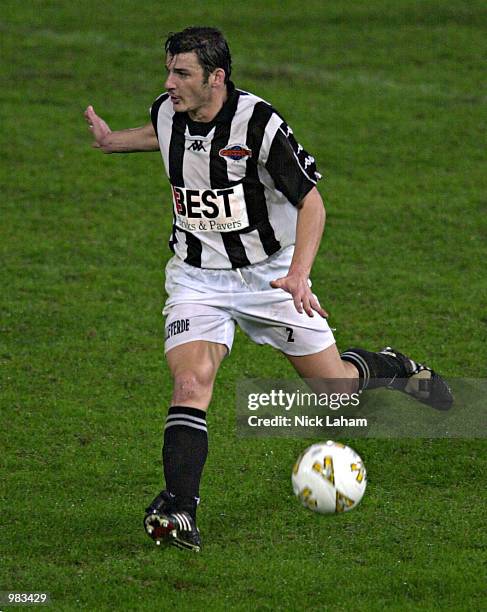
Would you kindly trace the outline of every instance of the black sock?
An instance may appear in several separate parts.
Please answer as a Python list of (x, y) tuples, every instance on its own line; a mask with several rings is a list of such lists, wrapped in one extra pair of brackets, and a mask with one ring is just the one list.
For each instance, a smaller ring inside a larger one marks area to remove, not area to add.
[(164, 432), (163, 461), (165, 481), (167, 490), (175, 496), (175, 509), (180, 510), (186, 510), (194, 519), (196, 514), (196, 508), (199, 501), (199, 487), (202, 473), (208, 452), (208, 439), (206, 421), (206, 412), (195, 408), (180, 406), (174, 406), (169, 409)]
[(359, 373), (360, 385), (360, 390), (371, 389), (386, 386), (396, 378), (407, 377), (406, 369), (401, 361), (392, 356), (374, 352), (370, 352), (360, 348), (351, 348), (341, 354), (341, 359), (351, 363), (356, 367)]

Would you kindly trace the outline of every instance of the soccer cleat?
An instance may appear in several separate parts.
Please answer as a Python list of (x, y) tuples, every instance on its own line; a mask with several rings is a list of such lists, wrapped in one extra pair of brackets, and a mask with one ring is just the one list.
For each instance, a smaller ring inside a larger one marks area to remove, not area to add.
[(161, 523), (158, 517), (165, 514), (169, 514), (173, 510), (174, 497), (168, 491), (164, 490), (159, 493), (145, 510), (146, 514), (144, 518), (144, 527), (148, 535), (155, 541), (157, 545), (160, 545), (161, 541), (165, 540), (167, 535), (164, 527)]
[(166, 490), (160, 492), (146, 509), (146, 515), (144, 519), (144, 527), (148, 535), (159, 545), (162, 543), (167, 544), (171, 544), (180, 548), (185, 548), (199, 552), (201, 545), (201, 539), (193, 518), (185, 511), (177, 511), (174, 506), (175, 504), (175, 497)]
[(168, 521), (166, 515), (157, 513), (155, 511), (146, 515), (144, 519), (144, 527), (147, 534), (158, 546), (162, 543), (168, 544), (175, 535), (175, 528), (173, 524)]
[(174, 495), (165, 490), (163, 490), (157, 495), (151, 503), (145, 510), (146, 514), (151, 514), (160, 512), (165, 513), (171, 512), (174, 502)]
[(181, 511), (179, 512), (174, 512), (168, 516), (170, 519), (175, 522), (177, 526), (176, 533), (171, 543), (178, 548), (191, 550), (195, 552), (200, 552), (201, 548), (201, 539), (199, 530), (196, 526), (195, 521), (189, 513), (185, 511)]
[(389, 385), (389, 388), (401, 391), (413, 397), (417, 400), (434, 408), (440, 410), (446, 410), (450, 409), (453, 403), (453, 396), (450, 388), (441, 376), (428, 367), (413, 360), (389, 346), (380, 351), (381, 354), (387, 355), (395, 358), (402, 363), (406, 371), (406, 378), (394, 378)]
[(195, 552), (199, 552), (201, 548), (201, 540), (199, 532), (194, 520), (188, 512), (184, 511), (176, 511), (167, 514), (157, 511), (153, 511), (144, 518), (144, 526), (147, 533), (155, 542), (158, 546), (162, 543), (166, 544), (170, 544), (182, 549), (187, 549)]

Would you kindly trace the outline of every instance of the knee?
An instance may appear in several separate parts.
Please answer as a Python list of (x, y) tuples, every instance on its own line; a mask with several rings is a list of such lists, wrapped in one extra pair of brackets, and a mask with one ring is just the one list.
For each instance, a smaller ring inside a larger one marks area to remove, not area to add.
[(174, 400), (178, 403), (182, 403), (189, 400), (193, 401), (211, 397), (214, 379), (213, 373), (208, 369), (194, 369), (186, 368), (174, 374), (174, 390), (173, 394)]

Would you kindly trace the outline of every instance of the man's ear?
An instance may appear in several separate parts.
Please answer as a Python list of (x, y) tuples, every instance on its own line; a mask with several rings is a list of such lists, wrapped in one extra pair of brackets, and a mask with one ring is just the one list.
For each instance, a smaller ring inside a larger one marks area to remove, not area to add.
[(217, 68), (211, 73), (210, 78), (210, 82), (212, 87), (222, 87), (225, 83), (225, 77), (226, 75), (224, 69), (220, 68)]

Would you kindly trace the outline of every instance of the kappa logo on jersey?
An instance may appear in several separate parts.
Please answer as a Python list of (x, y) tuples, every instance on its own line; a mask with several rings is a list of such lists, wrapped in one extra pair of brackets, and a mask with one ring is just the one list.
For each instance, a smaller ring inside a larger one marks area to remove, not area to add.
[(199, 190), (172, 186), (175, 220), (177, 226), (182, 229), (193, 232), (202, 231), (209, 231), (226, 232), (244, 229), (249, 226), (246, 203), (242, 184), (237, 184), (231, 188), (212, 190), (213, 189)]
[(169, 324), (166, 328), (166, 335), (165, 339), (167, 340), (173, 336), (184, 332), (189, 331), (190, 323), (190, 319), (180, 319), (182, 320), (177, 320)]
[(280, 127), (281, 132), (284, 134), (296, 155), (300, 166), (305, 172), (309, 179), (315, 182), (321, 179), (321, 175), (316, 171), (315, 160), (313, 156), (308, 154), (300, 143), (296, 142), (292, 128), (283, 122)]
[(304, 166), (305, 170), (311, 165), (315, 163), (315, 159), (310, 155), (304, 159)]
[(248, 159), (252, 156), (252, 150), (240, 144), (236, 144), (234, 145), (230, 145), (225, 148), (219, 150), (219, 155), (224, 158), (229, 158), (235, 161), (240, 161)]
[(202, 140), (194, 140), (191, 145), (186, 149), (189, 151), (193, 151), (198, 152), (202, 151), (206, 152), (204, 145)]

